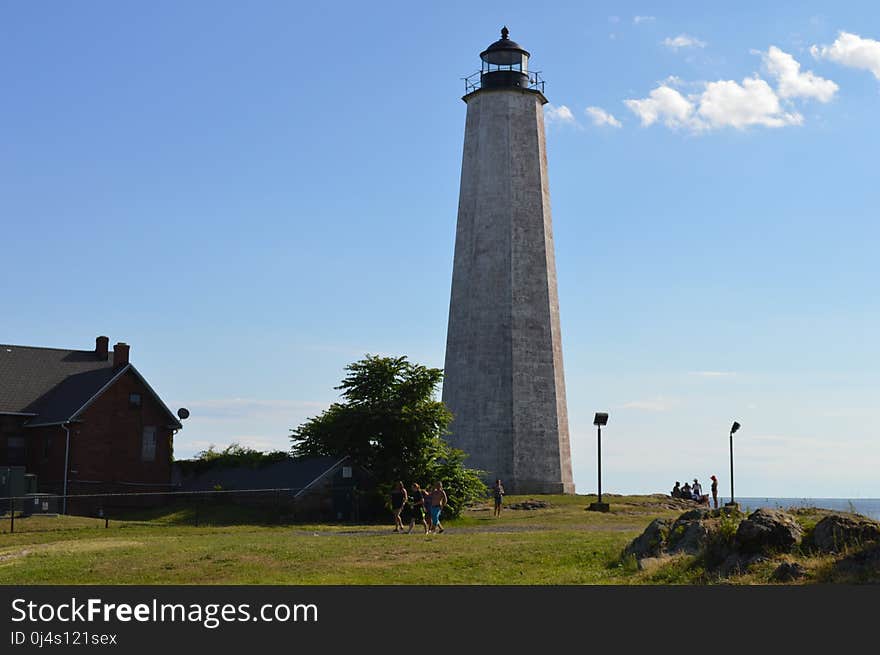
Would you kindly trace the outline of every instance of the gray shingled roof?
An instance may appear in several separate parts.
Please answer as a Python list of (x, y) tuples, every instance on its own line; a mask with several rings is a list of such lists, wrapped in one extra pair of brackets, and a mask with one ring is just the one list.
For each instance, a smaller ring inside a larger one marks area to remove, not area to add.
[[(35, 414), (27, 420), (29, 425), (59, 423), (69, 419), (113, 379), (123, 369), (114, 369), (112, 349), (108, 354), (108, 359), (99, 359), (95, 351), (70, 350), (0, 344), (0, 413), (12, 413)], [(169, 413), (173, 421), (177, 423), (176, 419)]]
[[(0, 344), (0, 412), (13, 412), (41, 414), (47, 411), (54, 415), (81, 400), (64, 418), (68, 417), (92, 397), (113, 375), (112, 351), (108, 360), (100, 360), (94, 351), (69, 350)], [(58, 387), (64, 383), (63, 389)]]

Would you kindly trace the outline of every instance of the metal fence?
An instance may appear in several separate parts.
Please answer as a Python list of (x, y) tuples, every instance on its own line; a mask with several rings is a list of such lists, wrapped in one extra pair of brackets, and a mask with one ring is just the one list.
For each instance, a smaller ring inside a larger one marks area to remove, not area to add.
[(95, 493), (68, 495), (38, 494), (0, 498), (0, 534), (133, 526), (150, 526), (277, 525), (307, 522), (352, 522), (368, 519), (373, 515), (369, 497), (360, 497), (348, 487), (324, 489), (320, 494), (300, 494), (303, 488), (179, 491), (157, 491), (122, 493)]

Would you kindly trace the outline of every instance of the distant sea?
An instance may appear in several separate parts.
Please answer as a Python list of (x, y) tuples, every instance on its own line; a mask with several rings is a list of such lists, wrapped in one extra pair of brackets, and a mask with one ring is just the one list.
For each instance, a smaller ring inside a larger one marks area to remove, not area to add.
[[(736, 499), (742, 509), (754, 510), (762, 507), (775, 508), (804, 507), (815, 507), (847, 512), (854, 512), (880, 521), (880, 499), (867, 499), (863, 498), (853, 499), (831, 498), (777, 498), (755, 497), (742, 497)], [(719, 506), (728, 501), (719, 496)]]

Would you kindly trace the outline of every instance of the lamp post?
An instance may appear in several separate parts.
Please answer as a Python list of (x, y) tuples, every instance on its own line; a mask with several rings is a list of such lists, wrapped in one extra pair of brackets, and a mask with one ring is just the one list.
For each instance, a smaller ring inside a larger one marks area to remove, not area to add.
[(725, 505), (730, 506), (736, 506), (734, 491), (734, 474), (733, 451), (733, 434), (741, 427), (740, 423), (734, 421), (731, 427), (729, 436), (730, 440), (730, 474), (731, 496), (730, 501)]
[(607, 425), (608, 417), (608, 413), (596, 412), (593, 424), (597, 426), (597, 446), (598, 444), (597, 457), (598, 485), (598, 501), (590, 504), (587, 510), (595, 511), (608, 512), (610, 508), (609, 504), (602, 501), (601, 470), (601, 427)]

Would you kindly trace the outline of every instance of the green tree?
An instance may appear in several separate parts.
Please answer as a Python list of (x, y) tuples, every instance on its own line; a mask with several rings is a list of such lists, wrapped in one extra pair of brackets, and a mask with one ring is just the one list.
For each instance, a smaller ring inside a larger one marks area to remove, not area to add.
[(180, 460), (176, 462), (184, 473), (199, 473), (215, 467), (243, 467), (258, 468), (275, 462), (284, 460), (290, 457), (289, 452), (279, 451), (262, 452), (234, 442), (222, 450), (217, 450), (213, 444), (205, 450), (199, 452), (192, 460)]
[(346, 366), (347, 375), (336, 389), (341, 391), (342, 401), (332, 405), (320, 415), (291, 430), (292, 452), (295, 456), (350, 456), (373, 472), (381, 482), (380, 491), (384, 492), (397, 480), (424, 485), (434, 481), (442, 481), (449, 498), (448, 515), (457, 516), (466, 504), (485, 495), (486, 489), (479, 476), (480, 472), (466, 468), (463, 464), (466, 454), (451, 447), (442, 439), (453, 416), (444, 404), (434, 398), (442, 377), (442, 370), (409, 362), (406, 357), (386, 357), (367, 355), (364, 359)]

